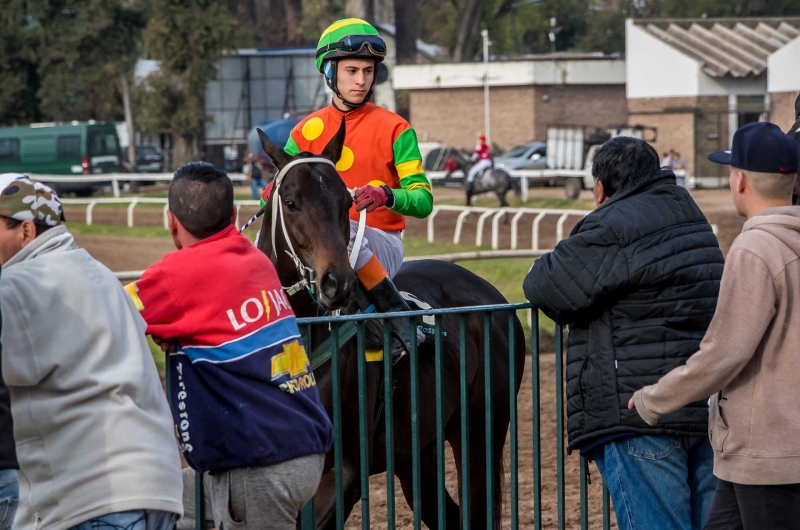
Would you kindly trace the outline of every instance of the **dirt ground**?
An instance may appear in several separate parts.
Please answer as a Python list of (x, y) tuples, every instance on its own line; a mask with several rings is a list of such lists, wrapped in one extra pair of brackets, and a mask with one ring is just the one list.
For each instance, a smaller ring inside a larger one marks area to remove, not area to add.
[[(554, 354), (539, 357), (541, 378), (541, 468), (543, 528), (557, 528), (555, 376)], [(113, 271), (144, 269), (174, 249), (169, 239), (146, 239), (79, 236), (76, 241)], [(521, 528), (529, 528), (533, 521), (533, 430), (532, 391), (530, 361), (528, 357), (524, 381), (518, 397), (519, 497), (519, 520)], [(744, 222), (733, 210), (727, 190), (698, 190), (692, 194), (711, 223), (717, 225), (720, 244), (725, 253), (740, 230)], [(576, 454), (565, 458), (567, 528), (579, 528), (579, 459)], [(372, 528), (386, 528), (386, 504), (385, 475), (371, 477), (370, 502), (370, 520)], [(602, 480), (593, 464), (590, 469), (592, 483), (589, 487), (590, 509), (590, 528), (602, 528), (601, 502)], [(457, 214), (442, 211), (436, 219), (435, 234), (437, 241), (452, 242)], [(412, 515), (405, 502), (400, 487), (396, 481), (396, 528), (405, 530), (413, 528)], [(126, 209), (96, 207), (93, 220), (98, 223), (124, 225), (126, 221)], [(156, 208), (137, 208), (135, 215), (135, 226), (162, 226), (162, 212)], [(547, 216), (542, 221), (540, 229), (540, 248), (551, 248), (555, 243), (556, 216)], [(510, 469), (509, 447), (506, 443), (505, 509), (505, 528), (510, 526)], [(520, 219), (519, 248), (530, 248), (532, 215)], [(427, 237), (427, 225), (425, 221), (410, 219), (405, 235), (415, 237)], [(477, 216), (472, 214), (463, 230), (461, 243), (474, 245)], [(456, 498), (456, 470), (451, 456), (448, 460), (446, 483), (449, 491)], [(346, 527), (352, 529), (361, 528), (361, 504), (355, 507)], [(66, 207), (67, 219), (81, 220), (86, 216), (84, 207)], [(535, 189), (531, 195), (549, 198), (561, 198), (562, 190)], [(502, 225), (500, 236), (500, 248), (510, 248), (510, 225)], [(436, 189), (437, 198), (462, 196), (460, 191)], [(484, 228), (484, 248), (490, 247), (491, 227), (488, 221)], [(565, 237), (579, 218), (571, 216), (563, 227)], [(243, 207), (240, 218), (245, 219), (255, 212)], [(584, 192), (582, 199), (591, 199), (590, 192)]]

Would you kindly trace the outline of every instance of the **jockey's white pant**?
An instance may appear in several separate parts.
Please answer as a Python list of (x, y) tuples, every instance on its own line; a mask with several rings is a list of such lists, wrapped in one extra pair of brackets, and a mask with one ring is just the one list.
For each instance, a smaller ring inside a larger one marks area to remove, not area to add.
[(479, 160), (468, 172), (467, 181), (469, 183), (473, 182), (476, 176), (482, 176), (483, 172), (488, 169), (491, 168), (492, 164), (491, 160)]
[[(371, 259), (374, 254), (387, 272), (390, 278), (394, 277), (402, 265), (404, 254), (404, 247), (401, 237), (401, 231), (390, 232), (366, 226), (362, 242), (355, 265), (355, 270), (359, 270)], [(350, 240), (347, 251), (350, 252), (355, 241), (359, 223), (350, 219)]]

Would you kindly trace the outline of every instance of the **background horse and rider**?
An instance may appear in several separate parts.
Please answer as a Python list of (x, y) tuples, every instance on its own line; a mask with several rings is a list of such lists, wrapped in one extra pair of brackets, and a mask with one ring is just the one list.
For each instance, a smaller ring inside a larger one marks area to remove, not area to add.
[[(466, 205), (470, 207), (473, 196), (485, 193), (494, 193), (498, 198), (500, 207), (510, 206), (505, 197), (509, 191), (513, 191), (518, 197), (521, 192), (518, 180), (513, 178), (504, 168), (493, 167), (484, 171), (482, 175), (476, 175), (472, 183), (467, 183), (467, 177), (471, 168), (478, 163), (478, 160), (472, 160), (457, 149), (446, 147), (436, 156), (439, 160), (438, 167), (432, 169), (447, 171), (444, 181), (446, 182), (453, 178), (452, 173), (459, 170), (463, 173), (462, 183), (466, 196)], [(453, 168), (451, 172), (447, 170), (448, 161), (452, 163)]]
[[(299, 159), (281, 178), (265, 209), (282, 209), (281, 215), (264, 215), (258, 247), (274, 262), (283, 286), (300, 285), (306, 277), (305, 269), (313, 270), (316, 281), (316, 297), (301, 289), (289, 298), (296, 317), (317, 317), (324, 312), (349, 308), (355, 297), (363, 296), (348, 258), (350, 192), (332, 165), (301, 159), (313, 157), (307, 152), (292, 158), (261, 133), (264, 150), (280, 168)], [(510, 420), (509, 399), (491, 399), (492, 435), (487, 441), (485, 426), (486, 400), (484, 351), (485, 329), (489, 329), (491, 384), (491, 395), (506, 396), (519, 390), (524, 365), (525, 349), (521, 324), (514, 313), (512, 324), (518, 339), (514, 346), (515, 355), (509, 356), (509, 312), (492, 313), (487, 328), (480, 312), (464, 316), (466, 323), (466, 387), (469, 425), (468, 470), (462, 468), (460, 384), (460, 374), (459, 315), (442, 316), (443, 381), (450, 382), (441, 389), (444, 438), (452, 447), (460, 486), (467, 470), (471, 497), (469, 517), (474, 528), (487, 528), (487, 517), (495, 528), (501, 528), (503, 477), (503, 451)], [(384, 473), (387, 465), (385, 422), (381, 420), (383, 385), (393, 385), (394, 472), (410, 507), (413, 499), (411, 363), (407, 358), (393, 368), (393, 381), (384, 381), (384, 363), (367, 363), (362, 378), (365, 392), (368, 457), (366, 463), (370, 475)], [(456, 264), (431, 260), (405, 263), (394, 279), (398, 289), (409, 292), (436, 309), (509, 303), (490, 283)], [(444, 507), (438, 506), (437, 495), (436, 398), (435, 352), (432, 337), (418, 347), (419, 444), (421, 520), (430, 528), (438, 528), (437, 515), (440, 509), (446, 510), (448, 528), (461, 528), (459, 504), (447, 493)], [(359, 417), (359, 350), (354, 338), (340, 346), (337, 359), (340, 394), (341, 426), (341, 474), (345, 520), (362, 495)], [(325, 529), (336, 528), (335, 450), (326, 457), (325, 471), (315, 501), (317, 527)], [(333, 364), (330, 360), (314, 370), (321, 399), (330, 417), (334, 419)], [(345, 133), (343, 121), (340, 129), (319, 156), (335, 163), (341, 155)], [(312, 326), (309, 353), (330, 336), (329, 326)], [(493, 513), (487, 514), (487, 485), (492, 484)], [(492, 476), (487, 476), (486, 454), (491, 455)], [(510, 373), (511, 357), (516, 366)], [(513, 382), (509, 374), (517, 373)]]

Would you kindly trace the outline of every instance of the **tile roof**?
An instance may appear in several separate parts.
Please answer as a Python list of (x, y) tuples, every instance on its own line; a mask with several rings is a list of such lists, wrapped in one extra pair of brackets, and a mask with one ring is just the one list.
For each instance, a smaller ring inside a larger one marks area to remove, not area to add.
[(701, 62), (703, 71), (713, 77), (731, 76), (737, 78), (760, 75), (766, 70), (768, 56), (794, 39), (800, 36), (800, 17), (783, 17), (775, 18), (637, 19), (634, 23), (661, 40), (687, 55)]

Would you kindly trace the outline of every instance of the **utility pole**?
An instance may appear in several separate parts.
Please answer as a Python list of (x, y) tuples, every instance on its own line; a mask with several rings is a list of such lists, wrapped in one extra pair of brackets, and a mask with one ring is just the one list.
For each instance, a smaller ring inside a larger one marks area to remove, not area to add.
[(490, 111), (489, 94), (489, 73), (488, 69), (489, 59), (489, 47), (491, 44), (488, 34), (488, 30), (484, 28), (481, 32), (483, 43), (484, 75), (484, 127), (487, 143), (491, 147)]

